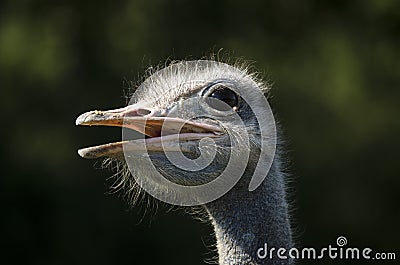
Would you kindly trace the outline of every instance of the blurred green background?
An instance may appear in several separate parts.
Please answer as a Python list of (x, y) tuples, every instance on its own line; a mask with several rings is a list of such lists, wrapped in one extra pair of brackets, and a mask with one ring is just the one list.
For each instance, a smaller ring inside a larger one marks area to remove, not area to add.
[[(293, 217), (298, 245), (319, 247), (334, 243), (339, 235), (346, 236), (351, 246), (370, 247), (377, 251), (396, 252), (399, 260), (400, 140), (400, 2), (395, 0), (335, 1), (161, 1), (69, 1), (31, 0), (19, 1), (3, 0), (0, 4), (0, 59), (1, 160), (1, 264), (200, 264), (212, 257), (213, 239), (211, 227), (194, 220), (180, 211), (167, 212), (163, 207), (144, 214), (143, 207), (130, 208), (123, 198), (108, 193), (112, 171), (94, 169), (92, 161), (81, 159), (77, 154), (77, 148), (121, 139), (121, 129), (75, 127), (74, 121), (79, 114), (87, 110), (115, 108), (126, 104), (123, 95), (124, 80), (138, 80), (147, 67), (171, 59), (195, 59), (223, 49), (222, 53), (254, 61), (254, 67), (274, 81), (272, 104), (284, 129), (293, 178), (290, 183), (294, 208)], [(318, 261), (299, 264), (345, 264), (345, 261)]]

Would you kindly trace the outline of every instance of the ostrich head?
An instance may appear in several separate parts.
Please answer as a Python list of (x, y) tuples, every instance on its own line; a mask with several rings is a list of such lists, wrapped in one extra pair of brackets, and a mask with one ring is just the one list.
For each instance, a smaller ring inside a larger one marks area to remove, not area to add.
[[(190, 186), (202, 185), (218, 178), (226, 168), (234, 152), (234, 157), (230, 164), (229, 175), (236, 174), (236, 178), (228, 177), (219, 184), (232, 187), (245, 171), (253, 170), (258, 161), (258, 157), (262, 148), (262, 136), (260, 122), (256, 116), (256, 111), (262, 113), (261, 118), (269, 131), (264, 137), (268, 147), (274, 145), (274, 121), (272, 115), (264, 108), (266, 101), (263, 95), (265, 88), (243, 69), (212, 61), (189, 61), (176, 63), (153, 74), (137, 89), (127, 107), (105, 111), (92, 111), (82, 114), (76, 121), (76, 125), (89, 125), (120, 126), (124, 128), (124, 141), (81, 149), (78, 153), (85, 158), (113, 157), (123, 160), (124, 156), (137, 182), (160, 194), (173, 193), (155, 178), (150, 178), (151, 173), (158, 174), (176, 184)], [(131, 130), (143, 133), (143, 139), (130, 140)], [(274, 148), (270, 148), (264, 161), (272, 162)], [(149, 169), (149, 164), (144, 162), (143, 152), (147, 154), (154, 168)], [(197, 196), (194, 200), (198, 202), (206, 202)], [(181, 160), (180, 166), (175, 164), (176, 160)], [(178, 193), (170, 196), (179, 196)]]

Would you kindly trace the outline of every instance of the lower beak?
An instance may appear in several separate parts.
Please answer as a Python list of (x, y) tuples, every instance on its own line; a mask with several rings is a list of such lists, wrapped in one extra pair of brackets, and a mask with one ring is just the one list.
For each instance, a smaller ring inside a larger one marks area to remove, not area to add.
[(136, 152), (165, 152), (188, 151), (181, 148), (178, 142), (200, 140), (206, 137), (217, 137), (223, 134), (223, 129), (218, 126), (177, 118), (162, 116), (158, 116), (151, 110), (136, 107), (134, 104), (123, 108), (105, 111), (90, 111), (82, 114), (76, 120), (76, 125), (103, 126), (113, 126), (127, 128), (137, 131), (147, 136), (147, 139), (139, 139), (106, 144), (102, 145), (85, 148), (78, 150), (79, 155), (85, 158), (97, 158), (107, 156), (115, 156), (122, 155), (123, 151)]

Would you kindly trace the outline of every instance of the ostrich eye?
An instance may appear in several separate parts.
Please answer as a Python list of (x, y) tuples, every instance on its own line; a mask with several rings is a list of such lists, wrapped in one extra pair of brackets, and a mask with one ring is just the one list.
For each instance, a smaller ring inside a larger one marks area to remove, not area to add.
[(238, 97), (236, 93), (230, 89), (224, 86), (220, 86), (214, 90), (208, 95), (207, 100), (207, 104), (211, 107), (217, 110), (223, 111), (227, 111), (230, 110), (238, 105)]

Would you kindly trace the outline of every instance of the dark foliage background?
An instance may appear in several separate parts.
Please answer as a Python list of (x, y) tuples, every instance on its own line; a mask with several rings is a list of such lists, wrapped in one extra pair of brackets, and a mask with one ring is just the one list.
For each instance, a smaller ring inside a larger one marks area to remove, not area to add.
[[(162, 1), (63, 1), (35, 0), (16, 1), (0, 1), (0, 16), (1, 148), (1, 264), (202, 264), (204, 260), (213, 256), (211, 228), (178, 211), (168, 213), (162, 208), (145, 216), (139, 206), (131, 209), (121, 197), (107, 194), (111, 171), (93, 169), (93, 162), (82, 159), (77, 155), (77, 149), (84, 146), (118, 140), (122, 134), (118, 128), (82, 128), (73, 126), (75, 118), (85, 110), (114, 108), (125, 104), (122, 81), (138, 79), (149, 65), (161, 63), (168, 59), (198, 58), (223, 49), (232, 57), (242, 57), (254, 62), (254, 67), (270, 76), (275, 83), (272, 104), (284, 128), (292, 163), (294, 216), (298, 245), (320, 247), (333, 244), (339, 235), (347, 236), (350, 246), (370, 247), (377, 251), (396, 252), (400, 259), (399, 160), (400, 136), (400, 2), (395, 0), (335, 1)], [(299, 264), (345, 264), (345, 261), (319, 261)]]

